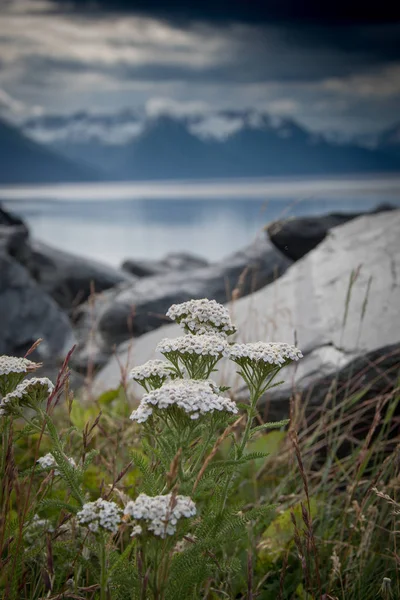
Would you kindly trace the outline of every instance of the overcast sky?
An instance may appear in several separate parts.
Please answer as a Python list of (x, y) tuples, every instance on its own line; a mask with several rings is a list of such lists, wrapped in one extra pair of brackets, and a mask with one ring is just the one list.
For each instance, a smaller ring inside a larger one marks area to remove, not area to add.
[(205, 112), (219, 108), (257, 108), (269, 110), (272, 114), (290, 116), (316, 130), (336, 130), (346, 133), (371, 132), (400, 121), (400, 23), (398, 14), (390, 13), (382, 2), (379, 15), (351, 4), (351, 0), (321, 8), (321, 2), (250, 0), (173, 2), (166, 9), (166, 3), (154, 0), (123, 2), (51, 2), (47, 0), (0, 0), (0, 112), (9, 116), (25, 116), (36, 112), (113, 111), (128, 107), (143, 108), (152, 114), (165, 110), (178, 112)]

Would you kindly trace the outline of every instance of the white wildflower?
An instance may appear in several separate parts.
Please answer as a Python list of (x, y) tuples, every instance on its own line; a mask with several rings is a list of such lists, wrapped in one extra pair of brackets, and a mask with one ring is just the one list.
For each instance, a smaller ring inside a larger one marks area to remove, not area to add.
[(154, 376), (163, 377), (168, 377), (171, 372), (169, 365), (165, 361), (159, 360), (150, 360), (140, 366), (133, 368), (130, 373), (130, 378), (136, 380), (141, 380), (149, 378)]
[[(61, 475), (60, 471), (56, 468), (57, 464), (54, 457), (50, 452), (42, 457), (40, 457), (37, 461), (42, 470), (54, 469), (54, 474), (57, 476)], [(76, 468), (77, 466), (75, 460), (71, 457), (65, 457), (68, 461), (72, 467)]]
[(132, 532), (130, 537), (134, 537), (138, 536), (142, 534), (142, 527), (139, 525), (137, 525), (133, 527)]
[(187, 380), (179, 379), (166, 384), (160, 388), (152, 391), (144, 395), (138, 408), (132, 413), (130, 418), (139, 422), (145, 422), (153, 411), (153, 406), (162, 410), (174, 405), (180, 408), (194, 420), (199, 418), (199, 416), (216, 411), (226, 411), (235, 414), (239, 411), (233, 401), (218, 394), (216, 386), (211, 381), (195, 380)]
[(7, 355), (0, 355), (0, 375), (6, 375), (12, 373), (26, 373), (34, 371), (41, 365), (31, 361), (25, 358), (6, 356)]
[(147, 405), (142, 398), (142, 400), (138, 408), (133, 411), (130, 417), (131, 420), (134, 420), (140, 423), (146, 422), (148, 418), (152, 415), (153, 411), (153, 408)]
[(19, 404), (18, 400), (22, 400), (22, 404), (30, 405), (29, 400), (43, 400), (45, 396), (47, 396), (51, 394), (54, 388), (53, 383), (47, 378), (34, 378), (27, 379), (18, 384), (14, 390), (6, 394), (0, 401), (0, 415), (12, 413), (14, 408)]
[(44, 456), (39, 458), (37, 462), (43, 470), (46, 469), (54, 468), (56, 466), (56, 462), (52, 454), (50, 453), (49, 453)]
[(300, 350), (294, 346), (284, 343), (277, 343), (255, 342), (257, 343), (239, 344), (234, 344), (228, 348), (226, 354), (232, 360), (239, 363), (244, 360), (245, 362), (262, 363), (267, 363), (272, 365), (281, 366), (292, 360), (297, 361), (303, 356)]
[(33, 377), (25, 380), (21, 383), (11, 392), (6, 395), (3, 399), (4, 402), (8, 401), (12, 399), (23, 399), (24, 396), (28, 395), (32, 392), (39, 391), (47, 391), (47, 394), (51, 394), (54, 389), (53, 383), (47, 378), (39, 378)]
[(163, 539), (168, 535), (173, 535), (176, 531), (178, 521), (182, 518), (188, 518), (196, 515), (196, 508), (195, 504), (190, 497), (170, 494), (151, 497), (141, 493), (136, 500), (128, 502), (124, 510), (124, 514), (131, 517), (137, 521), (142, 520), (147, 523), (147, 529)]
[(39, 535), (43, 535), (45, 533), (54, 533), (54, 528), (49, 520), (40, 518), (36, 513), (28, 524), (24, 532), (24, 538), (30, 545)]
[(121, 510), (114, 502), (110, 502), (100, 498), (96, 500), (97, 501), (85, 503), (82, 508), (77, 514), (77, 520), (82, 525), (87, 525), (90, 531), (96, 533), (100, 528), (112, 533), (116, 533), (121, 520)]
[(137, 382), (147, 389), (146, 384), (149, 384), (150, 387), (160, 387), (163, 383), (174, 375), (169, 364), (162, 360), (150, 360), (143, 364), (132, 369), (130, 373), (129, 378)]
[(227, 348), (227, 343), (224, 338), (216, 334), (193, 335), (190, 334), (171, 339), (166, 338), (159, 342), (157, 346), (158, 351), (167, 356), (174, 353), (181, 355), (188, 355), (211, 356), (217, 358), (221, 357)]
[(202, 334), (215, 331), (227, 335), (231, 335), (237, 330), (232, 323), (229, 312), (225, 307), (214, 300), (204, 299), (192, 300), (178, 304), (173, 304), (166, 313), (169, 318), (176, 321), (184, 326), (186, 330), (194, 334)]

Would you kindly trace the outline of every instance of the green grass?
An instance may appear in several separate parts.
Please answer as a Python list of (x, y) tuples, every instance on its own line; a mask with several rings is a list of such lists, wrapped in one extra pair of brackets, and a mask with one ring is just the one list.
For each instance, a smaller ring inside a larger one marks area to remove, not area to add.
[[(371, 397), (369, 389), (359, 389), (338, 403), (330, 395), (319, 409), (308, 407), (306, 399), (295, 395), (289, 408), (292, 418), (288, 430), (260, 431), (253, 438), (247, 452), (269, 453), (268, 458), (257, 458), (243, 465), (230, 503), (245, 505), (248, 510), (268, 504), (277, 504), (276, 510), (248, 523), (245, 532), (222, 550), (224, 562), (232, 562), (228, 575), (218, 568), (194, 598), (325, 599), (366, 600), (380, 598), (400, 598), (399, 563), (399, 517), (396, 513), (399, 483), (399, 419), (396, 412), (400, 396), (398, 386), (379, 397)], [(36, 459), (50, 449), (49, 437), (36, 433), (26, 436), (23, 422), (15, 421), (12, 443), (3, 448), (0, 533), (1, 561), (0, 589), (4, 599), (35, 600), (42, 598), (98, 598), (99, 574), (86, 540), (74, 533), (71, 517), (76, 501), (52, 476), (45, 477), (32, 468)], [(93, 500), (100, 495), (114, 497), (134, 496), (144, 477), (137, 460), (132, 461), (132, 452), (141, 450), (139, 428), (128, 419), (131, 408), (122, 389), (104, 394), (88, 407), (65, 392), (52, 412), (57, 429), (65, 441), (64, 453), (77, 459), (91, 458), (83, 475), (84, 486)], [(122, 592), (109, 595), (112, 600), (129, 595), (129, 579), (136, 576), (138, 566), (132, 563), (131, 571), (121, 570), (119, 579)], [(130, 552), (130, 537), (120, 536), (110, 555), (117, 574), (119, 557)], [(35, 513), (51, 522), (51, 530), (44, 527), (25, 529)], [(228, 456), (231, 441), (227, 438), (219, 447), (215, 461)], [(389, 498), (378, 495), (374, 488)]]

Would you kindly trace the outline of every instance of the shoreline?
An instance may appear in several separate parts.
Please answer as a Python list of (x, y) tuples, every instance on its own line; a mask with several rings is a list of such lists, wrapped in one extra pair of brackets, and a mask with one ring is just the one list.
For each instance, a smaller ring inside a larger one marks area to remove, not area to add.
[(240, 198), (253, 199), (294, 198), (309, 194), (319, 194), (384, 193), (391, 192), (400, 196), (400, 174), (390, 175), (385, 174), (367, 175), (358, 174), (353, 176), (302, 177), (286, 178), (281, 177), (219, 180), (181, 180), (117, 182), (101, 182), (68, 184), (0, 186), (0, 201), (33, 201), (37, 200), (58, 201), (66, 200), (78, 202), (82, 200), (98, 201), (123, 200), (180, 200), (223, 199), (227, 201)]

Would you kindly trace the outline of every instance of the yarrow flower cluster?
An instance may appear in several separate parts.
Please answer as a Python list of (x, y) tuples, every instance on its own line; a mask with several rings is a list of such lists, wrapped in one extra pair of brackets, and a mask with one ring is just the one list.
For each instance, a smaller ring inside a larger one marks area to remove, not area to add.
[(141, 526), (139, 525), (135, 525), (137, 526), (134, 526), (131, 533), (131, 537), (135, 537), (141, 535), (143, 530)]
[(27, 379), (17, 385), (15, 389), (4, 396), (0, 402), (0, 415), (12, 413), (19, 403), (18, 400), (22, 401), (22, 405), (29, 405), (31, 401), (43, 400), (47, 396), (51, 394), (54, 389), (53, 383), (47, 378), (34, 378)]
[[(39, 363), (35, 363), (25, 358), (2, 355), (0, 357), (0, 394), (4, 396), (15, 388), (23, 379), (28, 372), (32, 372), (41, 366)], [(0, 415), (4, 413), (0, 411)]]
[(162, 360), (150, 360), (143, 364), (132, 369), (130, 373), (129, 378), (137, 382), (146, 388), (147, 382), (152, 387), (160, 387), (164, 382), (172, 377), (173, 373), (170, 365), (166, 362)]
[(130, 373), (130, 378), (139, 381), (153, 377), (168, 377), (171, 372), (170, 368), (166, 362), (161, 360), (150, 360), (140, 366), (133, 368)]
[(121, 515), (122, 511), (114, 502), (110, 502), (100, 498), (96, 500), (97, 501), (85, 503), (82, 508), (77, 514), (77, 519), (80, 524), (88, 527), (90, 531), (95, 533), (99, 531), (99, 528), (115, 534), (121, 521)]
[(217, 358), (221, 357), (226, 350), (228, 345), (224, 338), (216, 334), (193, 335), (189, 334), (175, 338), (166, 338), (159, 342), (156, 350), (167, 356), (175, 353), (179, 355), (188, 355), (211, 356)]
[(226, 411), (235, 414), (238, 412), (237, 406), (233, 401), (218, 394), (216, 386), (211, 381), (197, 380), (188, 380), (178, 379), (164, 385), (160, 389), (153, 390), (143, 396), (139, 406), (131, 415), (130, 419), (140, 423), (146, 421), (153, 412), (153, 406), (161, 410), (166, 409), (174, 405), (182, 409), (193, 420), (198, 419), (200, 415), (204, 415), (216, 411)]
[[(54, 457), (50, 452), (37, 460), (37, 462), (43, 470), (54, 469), (54, 473), (56, 476), (61, 475), (60, 471), (56, 468), (57, 464)], [(75, 468), (77, 467), (75, 460), (71, 457), (66, 457), (71, 466)]]
[(193, 334), (202, 334), (217, 331), (221, 334), (230, 335), (234, 333), (236, 329), (232, 323), (228, 310), (222, 305), (213, 300), (204, 299), (192, 300), (178, 304), (173, 304), (169, 309), (166, 314), (170, 319), (175, 321), (184, 326), (185, 330)]
[(176, 531), (178, 521), (182, 518), (189, 518), (196, 515), (196, 506), (190, 497), (186, 496), (168, 494), (152, 497), (142, 493), (138, 497), (135, 501), (128, 502), (124, 510), (124, 514), (131, 517), (137, 521), (142, 520), (147, 523), (147, 530), (152, 532), (163, 539), (168, 535), (173, 535)]
[(33, 543), (34, 539), (46, 533), (54, 533), (54, 528), (49, 520), (40, 518), (39, 515), (35, 514), (32, 519), (27, 526), (24, 533), (24, 538), (29, 544)]
[(26, 373), (31, 372), (36, 370), (40, 365), (25, 358), (7, 356), (2, 354), (0, 357), (0, 375), (6, 375), (12, 373)]
[(294, 346), (284, 343), (277, 343), (255, 342), (257, 343), (239, 344), (234, 344), (228, 348), (226, 355), (232, 360), (239, 363), (242, 361), (256, 363), (267, 363), (271, 365), (282, 366), (292, 360), (297, 361), (303, 356), (300, 350)]

